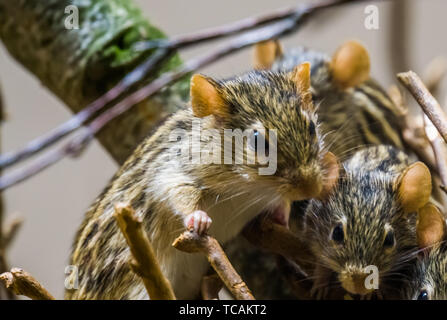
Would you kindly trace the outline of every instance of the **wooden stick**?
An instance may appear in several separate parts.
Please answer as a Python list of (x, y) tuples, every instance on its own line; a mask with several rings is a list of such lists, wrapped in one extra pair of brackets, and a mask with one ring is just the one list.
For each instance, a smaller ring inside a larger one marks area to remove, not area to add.
[(114, 216), (125, 238), (133, 256), (131, 263), (132, 268), (135, 273), (141, 277), (144, 284), (151, 300), (175, 300), (175, 296), (171, 284), (163, 274), (157, 260), (153, 249), (143, 229), (141, 219), (137, 217), (133, 209), (127, 204), (119, 203), (115, 205), (115, 212)]
[(438, 130), (444, 140), (447, 141), (447, 117), (438, 102), (428, 90), (422, 81), (416, 73), (412, 71), (409, 71), (404, 73), (399, 73), (397, 76), (402, 85), (406, 87), (413, 96), (420, 106), (424, 112)]
[[(316, 4), (300, 7), (292, 15), (284, 11), (281, 19), (273, 19), (274, 23), (250, 31), (240, 35), (231, 40), (227, 44), (217, 48), (209, 53), (197, 58), (192, 59), (174, 71), (168, 72), (143, 87), (128, 95), (115, 105), (93, 119), (91, 123), (87, 126), (85, 131), (74, 137), (66, 143), (47, 151), (35, 161), (28, 164), (12, 172), (0, 177), (0, 191), (8, 188), (33, 176), (68, 156), (75, 156), (91, 142), (96, 134), (111, 121), (125, 112), (141, 101), (156, 94), (166, 86), (171, 84), (194, 71), (235, 52), (254, 44), (283, 36), (295, 31), (315, 13), (323, 9), (366, 0), (326, 0)], [(62, 125), (53, 132), (28, 144), (25, 148), (15, 153), (8, 154), (5, 158), (0, 157), (0, 165), (7, 166), (12, 165), (47, 147), (60, 139), (67, 134), (78, 128), (104, 107), (102, 103), (106, 100), (100, 98), (99, 102), (95, 102), (95, 108), (89, 105), (88, 110), (82, 118)], [(168, 54), (172, 53), (170, 41), (162, 43), (158, 53), (151, 57), (152, 60), (145, 62), (144, 73), (146, 74), (159, 64), (153, 61), (159, 62)], [(187, 46), (191, 44), (190, 38), (184, 37), (180, 44)], [(203, 34), (193, 41), (207, 40), (209, 35)], [(134, 76), (141, 75), (137, 69)], [(236, 32), (232, 28), (231, 33)]]
[(405, 104), (404, 99), (399, 89), (395, 84), (389, 88), (388, 93), (396, 108), (395, 111), (399, 119), (398, 123), (400, 128), (405, 145), (415, 153), (419, 159), (423, 161), (429, 168), (435, 172), (438, 170), (433, 151), (425, 134), (422, 120), (418, 124), (418, 119), (409, 114), (408, 106)]
[(35, 278), (28, 273), (22, 269), (18, 268), (13, 268), (10, 272), (6, 272), (0, 275), (0, 280), (5, 284), (6, 288), (10, 290), (16, 294), (26, 296), (34, 300), (56, 300)]
[(233, 267), (216, 239), (208, 235), (200, 236), (198, 234), (188, 230), (181, 234), (173, 243), (174, 247), (179, 250), (190, 253), (200, 252), (204, 253), (213, 268), (222, 280), (225, 285), (237, 300), (253, 300), (255, 299), (245, 283)]
[(219, 276), (215, 273), (214, 274), (205, 276), (203, 277), (201, 285), (201, 291), (202, 299), (205, 300), (217, 300), (219, 291), (222, 289), (223, 283)]

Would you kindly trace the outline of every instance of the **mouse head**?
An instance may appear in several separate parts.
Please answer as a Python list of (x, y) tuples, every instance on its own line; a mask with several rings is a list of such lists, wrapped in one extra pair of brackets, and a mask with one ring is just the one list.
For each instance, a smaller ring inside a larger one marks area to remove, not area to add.
[[(253, 71), (237, 77), (221, 81), (217, 81), (201, 75), (193, 75), (191, 83), (191, 104), (194, 115), (199, 118), (210, 117), (213, 128), (223, 133), (223, 144), (229, 143), (233, 145), (232, 152), (232, 165), (228, 167), (240, 177), (259, 184), (259, 186), (277, 192), (290, 201), (306, 199), (318, 196), (322, 190), (330, 189), (334, 185), (335, 177), (338, 172), (338, 162), (332, 154), (324, 151), (316, 114), (310, 91), (310, 64), (304, 63), (289, 72)], [(239, 133), (244, 142), (242, 149), (235, 145), (238, 140), (234, 137)], [(270, 161), (264, 173), (259, 168), (265, 167), (266, 159)], [(242, 153), (236, 154), (237, 149)]]
[[(364, 295), (382, 285), (395, 273), (395, 269), (408, 259), (416, 244), (414, 225), (417, 211), (427, 203), (431, 192), (431, 180), (430, 173), (425, 165), (420, 162), (407, 166), (401, 162), (406, 156), (401, 152), (381, 146), (369, 148), (355, 154), (351, 159), (344, 163), (344, 172), (340, 173), (338, 183), (327, 197), (320, 200), (312, 200), (306, 212), (306, 226), (312, 250), (316, 256), (321, 257), (321, 263), (336, 274), (341, 286), (350, 293)], [(384, 160), (379, 162), (374, 156)]]
[(429, 203), (419, 211), (417, 225), (417, 238), (420, 251), (416, 264), (412, 282), (410, 286), (410, 298), (420, 300), (447, 300), (447, 267), (446, 222), (444, 216), (437, 207)]

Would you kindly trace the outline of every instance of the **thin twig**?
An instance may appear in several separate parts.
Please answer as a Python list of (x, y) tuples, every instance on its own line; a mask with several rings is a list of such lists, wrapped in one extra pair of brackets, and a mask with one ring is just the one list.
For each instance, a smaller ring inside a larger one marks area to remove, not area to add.
[(6, 288), (10, 290), (16, 294), (26, 296), (34, 300), (53, 300), (55, 299), (34, 277), (27, 272), (22, 269), (18, 268), (13, 268), (10, 272), (6, 272), (0, 275), (0, 280), (5, 284)]
[(434, 126), (432, 122), (430, 121), (426, 115), (424, 117), (425, 131), (428, 139), (432, 147), (435, 157), (439, 175), (443, 187), (445, 188), (447, 185), (447, 164), (445, 156), (445, 144), (440, 135), (438, 131)]
[(428, 90), (422, 81), (416, 73), (412, 71), (409, 71), (404, 73), (399, 73), (397, 76), (402, 85), (406, 87), (413, 96), (427, 116), (438, 130), (444, 140), (447, 141), (447, 117), (446, 115), (437, 101)]
[(429, 168), (435, 172), (437, 172), (437, 167), (432, 148), (430, 146), (424, 131), (422, 121), (414, 117), (409, 114), (408, 106), (406, 104), (399, 88), (395, 85), (390, 87), (388, 92), (395, 108), (395, 113), (399, 119), (398, 123), (405, 145), (416, 154), (419, 159), (429, 166)]
[(201, 252), (205, 254), (211, 265), (227, 288), (233, 295), (236, 300), (255, 300), (250, 290), (231, 264), (222, 248), (216, 239), (208, 235), (199, 236), (197, 233), (187, 230), (176, 239), (174, 241), (172, 245), (177, 249), (189, 253)]
[(0, 178), (0, 191), (18, 183), (38, 173), (67, 156), (72, 155), (76, 155), (92, 140), (96, 133), (112, 120), (128, 110), (136, 104), (160, 91), (164, 87), (178, 80), (184, 76), (221, 58), (249, 46), (259, 42), (268, 40), (285, 35), (295, 30), (310, 16), (318, 10), (350, 2), (358, 2), (358, 0), (334, 0), (312, 5), (301, 10), (296, 14), (284, 20), (246, 33), (239, 36), (213, 51), (201, 57), (190, 60), (177, 70), (165, 73), (149, 84), (141, 88), (127, 97), (117, 104), (100, 115), (87, 126), (86, 131), (76, 136), (67, 143), (52, 150), (47, 151), (44, 155), (35, 161), (23, 167)]
[(142, 226), (142, 221), (135, 213), (133, 209), (127, 204), (120, 203), (115, 205), (115, 213), (114, 215), (131, 251), (133, 258), (130, 263), (134, 272), (141, 277), (151, 300), (175, 300), (175, 296), (171, 284), (163, 274), (157, 260), (153, 249)]

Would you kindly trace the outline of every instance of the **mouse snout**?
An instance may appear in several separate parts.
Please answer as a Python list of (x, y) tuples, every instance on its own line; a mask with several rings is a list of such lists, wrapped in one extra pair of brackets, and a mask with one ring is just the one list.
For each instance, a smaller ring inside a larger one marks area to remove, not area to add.
[(308, 173), (302, 173), (290, 179), (292, 180), (291, 185), (292, 187), (288, 194), (288, 198), (292, 201), (296, 201), (309, 199), (317, 197), (321, 192), (323, 188), (322, 180), (320, 174), (316, 174), (312, 172)]
[(352, 294), (361, 295), (365, 295), (369, 293), (375, 289), (368, 285), (368, 279), (369, 273), (365, 272), (363, 268), (349, 267), (342, 271), (339, 276), (339, 280), (343, 288), (347, 291)]

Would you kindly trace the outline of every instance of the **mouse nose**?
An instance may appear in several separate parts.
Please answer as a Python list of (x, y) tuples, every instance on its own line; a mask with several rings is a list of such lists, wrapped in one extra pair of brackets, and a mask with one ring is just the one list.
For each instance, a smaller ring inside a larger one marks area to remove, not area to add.
[(339, 279), (343, 288), (347, 291), (352, 294), (361, 295), (365, 295), (369, 293), (374, 290), (367, 285), (366, 281), (369, 274), (359, 269), (354, 271), (342, 272)]
[(290, 201), (296, 201), (309, 199), (317, 197), (321, 192), (323, 188), (321, 178), (318, 174), (317, 176), (302, 176), (296, 180), (295, 187), (289, 194)]

